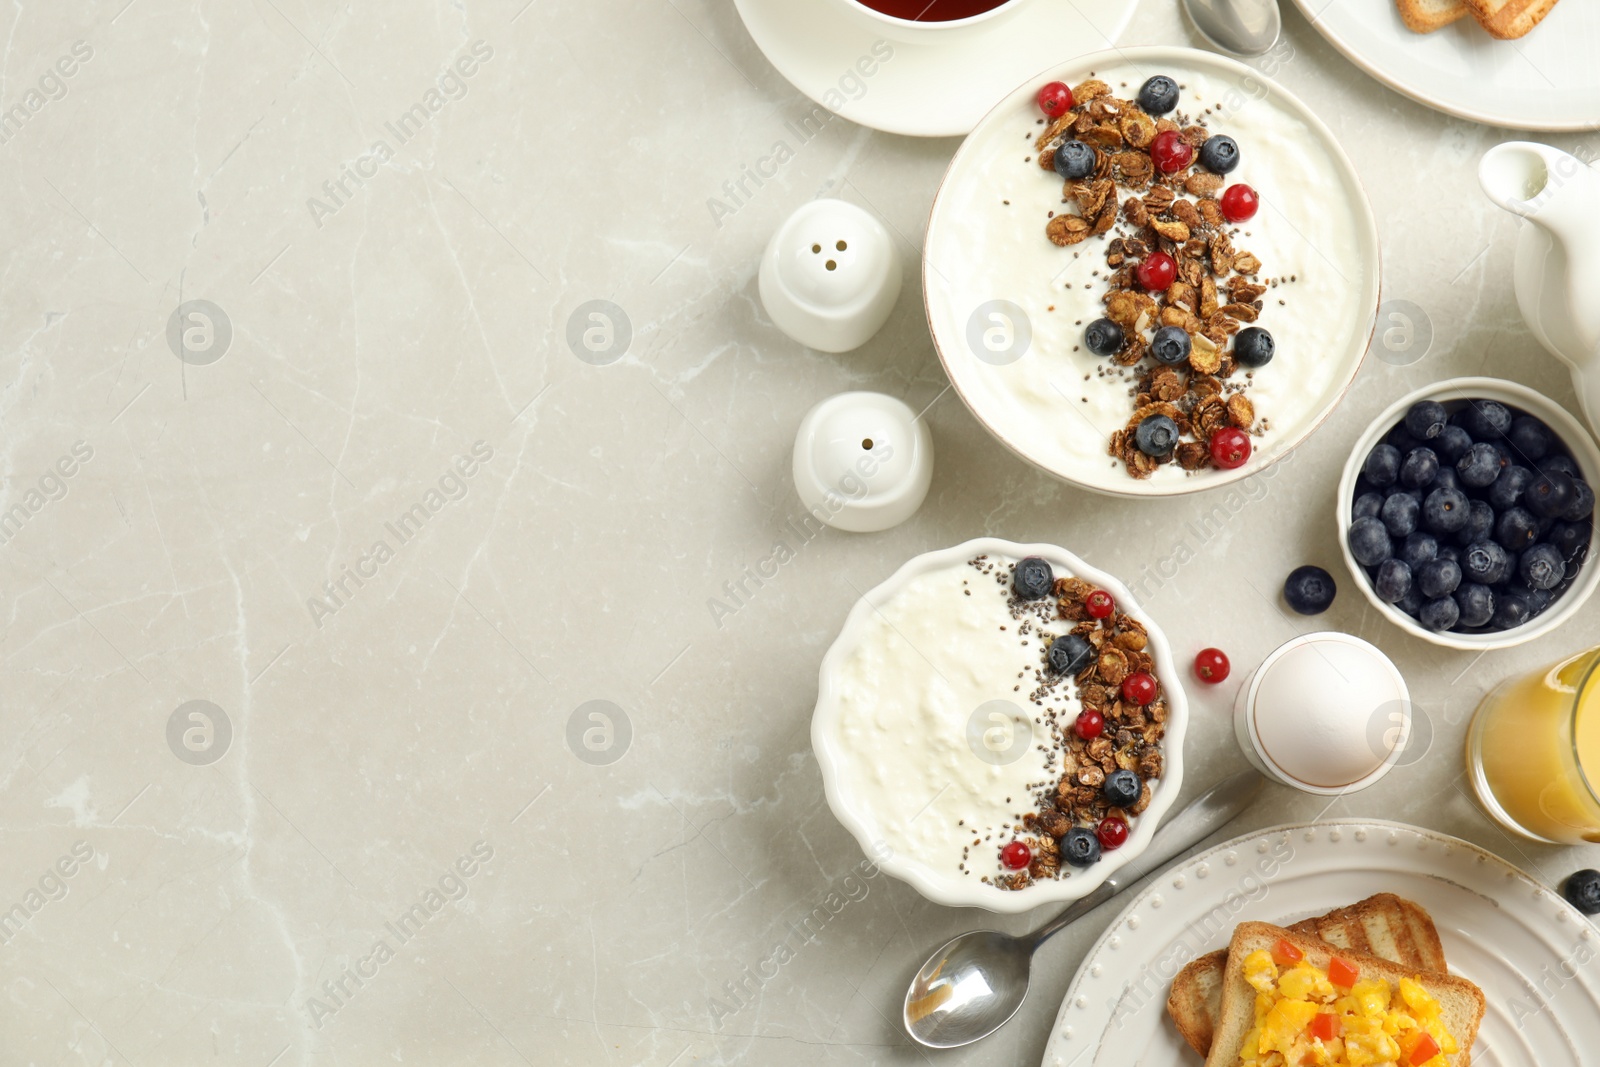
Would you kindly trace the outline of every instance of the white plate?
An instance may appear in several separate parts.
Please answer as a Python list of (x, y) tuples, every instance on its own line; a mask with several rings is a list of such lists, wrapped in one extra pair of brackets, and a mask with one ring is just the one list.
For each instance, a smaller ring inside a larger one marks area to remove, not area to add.
[(1158, 875), (1109, 927), (1087, 956), (1065, 997), (1044, 1055), (1043, 1067), (1088, 1067), (1101, 1064), (1149, 1067), (1197, 1067), (1201, 1063), (1164, 1016), (1170, 980), (1189, 959), (1225, 945), (1236, 922), (1251, 920), (1287, 924), (1384, 891), (1414, 900), (1429, 911), (1437, 927), (1451, 971), (1480, 985), (1489, 1003), (1472, 1056), (1473, 1067), (1571, 1067), (1594, 1062), (1600, 1042), (1599, 936), (1590, 922), (1558, 895), (1503, 860), (1465, 841), (1398, 823), (1370, 820), (1327, 822), (1275, 828), (1232, 840)]
[[(1055, 61), (1112, 47), (1132, 16), (1136, 0), (1099, 0), (1087, 5), (1074, 0), (1033, 0), (993, 24), (952, 31), (929, 43), (886, 40), (845, 8), (841, 0), (735, 0), (735, 5), (751, 37), (775, 68), (806, 96), (856, 123), (887, 132), (915, 136), (962, 136), (971, 130), (992, 105), (1026, 78)], [(855, 64), (865, 56), (874, 74), (861, 78)], [(841, 91), (841, 78), (846, 86), (864, 85), (858, 96)], [(892, 50), (892, 57), (879, 62), (883, 48)]]
[(1595, 62), (1595, 47), (1600, 38), (1600, 5), (1590, 0), (1568, 0), (1558, 4), (1534, 30), (1520, 40), (1502, 41), (1490, 37), (1470, 15), (1432, 34), (1417, 34), (1404, 27), (1393, 0), (1295, 0), (1307, 19), (1345, 56), (1379, 81), (1422, 103), (1452, 115), (1487, 124), (1529, 130), (1566, 131), (1600, 128), (1600, 63)]

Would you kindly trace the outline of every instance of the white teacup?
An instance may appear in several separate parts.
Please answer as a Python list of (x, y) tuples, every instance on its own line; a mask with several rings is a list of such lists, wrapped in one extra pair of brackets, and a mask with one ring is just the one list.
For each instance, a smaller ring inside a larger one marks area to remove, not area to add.
[[(938, 21), (919, 21), (891, 16), (869, 6), (862, 0), (824, 0), (845, 7), (858, 23), (891, 40), (907, 42), (926, 43), (940, 36), (985, 25), (991, 26), (1019, 9), (1029, 0), (1003, 0), (991, 9), (968, 17)], [(924, 0), (931, 8), (935, 0)]]

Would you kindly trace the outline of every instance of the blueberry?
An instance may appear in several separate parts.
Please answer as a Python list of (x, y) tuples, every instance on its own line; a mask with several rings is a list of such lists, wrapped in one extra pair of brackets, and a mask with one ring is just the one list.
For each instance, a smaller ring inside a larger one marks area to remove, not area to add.
[(1272, 360), (1275, 353), (1275, 342), (1270, 332), (1262, 328), (1252, 326), (1241, 330), (1234, 340), (1234, 356), (1238, 363), (1244, 366), (1254, 368), (1264, 366)]
[(1055, 150), (1053, 165), (1059, 176), (1068, 181), (1082, 180), (1095, 172), (1097, 163), (1095, 150), (1086, 143), (1076, 140), (1067, 140)]
[(1532, 617), (1533, 613), (1528, 601), (1519, 595), (1503, 592), (1495, 597), (1495, 611), (1490, 623), (1496, 630), (1506, 630), (1519, 626)]
[(1177, 365), (1183, 363), (1190, 355), (1192, 344), (1189, 335), (1181, 326), (1163, 326), (1156, 330), (1149, 345), (1150, 351), (1156, 360), (1165, 365)]
[(1352, 511), (1353, 518), (1374, 517), (1378, 516), (1385, 499), (1383, 495), (1374, 491), (1369, 491), (1358, 496), (1353, 504)]
[(1084, 343), (1091, 353), (1102, 356), (1110, 356), (1121, 350), (1125, 342), (1125, 333), (1121, 326), (1108, 318), (1101, 318), (1093, 321), (1085, 328)]
[(1441, 466), (1438, 456), (1431, 448), (1419, 447), (1408, 452), (1402, 461), (1398, 475), (1399, 480), (1402, 484), (1413, 487), (1425, 486), (1432, 482)]
[(1448, 597), (1460, 585), (1463, 571), (1457, 561), (1438, 558), (1421, 564), (1414, 573), (1418, 586), (1424, 596), (1428, 598)]
[(1456, 416), (1459, 423), (1476, 440), (1481, 442), (1503, 437), (1509, 429), (1513, 420), (1510, 410), (1503, 404), (1490, 400), (1469, 400), (1466, 405)]
[(1075, 867), (1089, 867), (1101, 859), (1099, 842), (1095, 832), (1083, 827), (1074, 827), (1061, 839), (1059, 851), (1062, 857), (1069, 864)]
[(1445, 631), (1455, 626), (1460, 616), (1459, 607), (1453, 597), (1442, 596), (1424, 602), (1417, 616), (1420, 622), (1425, 628), (1435, 631)]
[(1384, 561), (1379, 565), (1373, 580), (1373, 587), (1379, 599), (1392, 604), (1401, 600), (1410, 592), (1413, 582), (1411, 568), (1405, 563), (1398, 559), (1391, 558)]
[(1544, 458), (1549, 453), (1552, 443), (1552, 437), (1546, 426), (1537, 419), (1530, 416), (1523, 415), (1513, 418), (1506, 435), (1509, 446), (1517, 459), (1531, 463)]
[(1518, 565), (1518, 574), (1522, 581), (1535, 590), (1550, 590), (1560, 583), (1565, 574), (1564, 561), (1559, 550), (1553, 544), (1541, 543), (1533, 546), (1522, 553)]
[(1399, 449), (1403, 455), (1415, 448), (1422, 447), (1426, 442), (1410, 433), (1402, 422), (1396, 425), (1385, 435), (1384, 440)]
[(1513, 465), (1506, 468), (1489, 488), (1486, 497), (1489, 503), (1495, 508), (1502, 511), (1517, 505), (1520, 501), (1523, 493), (1538, 475), (1527, 466)]
[(1456, 562), (1460, 562), (1460, 551), (1455, 545), (1441, 545), (1439, 548), (1435, 558)]
[(1422, 531), (1418, 531), (1407, 537), (1397, 556), (1409, 566), (1414, 568), (1420, 564), (1436, 557), (1439, 550), (1438, 540), (1433, 534)]
[(1420, 503), (1412, 496), (1406, 493), (1397, 493), (1384, 500), (1380, 513), (1380, 519), (1390, 535), (1396, 538), (1404, 538), (1416, 531), (1421, 509)]
[(1050, 646), (1048, 652), (1048, 661), (1052, 670), (1065, 675), (1077, 675), (1096, 657), (1093, 648), (1084, 638), (1071, 634), (1065, 634), (1057, 637)]
[(1213, 135), (1202, 144), (1199, 153), (1199, 159), (1202, 166), (1215, 174), (1224, 175), (1235, 169), (1240, 161), (1240, 150), (1233, 138), (1225, 135)]
[(1457, 626), (1473, 628), (1483, 626), (1492, 619), (1495, 609), (1495, 598), (1492, 590), (1487, 585), (1471, 582), (1466, 582), (1457, 588), (1453, 597), (1458, 607), (1459, 615)]
[(1411, 405), (1404, 418), (1404, 426), (1415, 437), (1422, 440), (1430, 440), (1439, 436), (1445, 429), (1448, 424), (1448, 413), (1442, 404), (1431, 400), (1424, 400)]
[(1106, 776), (1103, 785), (1103, 794), (1107, 803), (1115, 807), (1129, 807), (1136, 803), (1141, 794), (1142, 784), (1140, 777), (1132, 770), (1117, 770)]
[(1472, 443), (1471, 435), (1460, 426), (1449, 425), (1432, 442), (1432, 446), (1446, 464), (1454, 464)]
[(1452, 488), (1441, 488), (1430, 491), (1423, 503), (1422, 521), (1425, 527), (1436, 534), (1455, 533), (1465, 526), (1470, 516), (1469, 501), (1462, 491)]
[(1469, 501), (1468, 510), (1468, 520), (1456, 534), (1456, 543), (1461, 546), (1466, 546), (1491, 537), (1496, 518), (1495, 510), (1486, 502), (1474, 499)]
[(1457, 490), (1461, 488), (1460, 479), (1451, 461), (1443, 461), (1452, 465), (1442, 465), (1432, 482), (1428, 485), (1427, 489), (1448, 488)]
[(1581, 869), (1568, 877), (1563, 888), (1563, 894), (1570, 903), (1586, 916), (1600, 913), (1600, 872), (1592, 869)]
[(1456, 468), (1462, 484), (1470, 488), (1485, 488), (1495, 481), (1501, 470), (1501, 451), (1491, 443), (1480, 441), (1472, 445), (1457, 461)]
[(1375, 566), (1392, 555), (1392, 543), (1387, 527), (1381, 519), (1364, 518), (1355, 520), (1348, 531), (1347, 542), (1353, 557), (1364, 566)]
[(1494, 539), (1509, 552), (1515, 553), (1520, 552), (1532, 545), (1538, 538), (1537, 523), (1533, 516), (1522, 507), (1513, 507), (1501, 513), (1497, 520), (1494, 533)]
[(1164, 75), (1156, 75), (1144, 82), (1137, 95), (1137, 102), (1149, 115), (1158, 116), (1171, 111), (1177, 106), (1179, 95), (1178, 86), (1172, 78)]
[(1549, 590), (1535, 589), (1518, 579), (1511, 582), (1504, 589), (1504, 595), (1518, 597), (1526, 602), (1532, 615), (1536, 615), (1547, 607), (1553, 598), (1553, 594)]
[(1511, 569), (1511, 557), (1501, 545), (1493, 541), (1480, 540), (1466, 547), (1462, 554), (1461, 563), (1462, 572), (1468, 581), (1488, 585), (1498, 585), (1509, 577)]
[(1164, 415), (1149, 415), (1139, 423), (1135, 431), (1135, 443), (1139, 450), (1147, 455), (1158, 458), (1171, 454), (1179, 440), (1179, 428), (1172, 418)]
[(1403, 598), (1394, 604), (1396, 608), (1414, 617), (1418, 614), (1424, 601), (1420, 591), (1413, 580), (1411, 588)]
[(1051, 565), (1040, 557), (1026, 557), (1015, 565), (1013, 575), (1013, 588), (1017, 596), (1024, 600), (1039, 599), (1048, 595), (1053, 591), (1054, 577)]
[(1551, 518), (1561, 516), (1571, 503), (1575, 492), (1573, 480), (1568, 476), (1559, 472), (1539, 473), (1523, 492), (1522, 504), (1536, 517)]
[(1541, 473), (1559, 472), (1576, 479), (1583, 477), (1575, 462), (1569, 456), (1562, 454), (1554, 454), (1535, 464), (1537, 470)]
[(1570, 522), (1580, 522), (1589, 518), (1595, 507), (1595, 495), (1589, 483), (1580, 479), (1572, 479), (1573, 496), (1571, 501), (1561, 517)]
[(1546, 540), (1556, 547), (1566, 561), (1578, 559), (1585, 555), (1592, 538), (1592, 525), (1588, 522), (1558, 522), (1553, 525), (1546, 535)]
[(1373, 485), (1382, 487), (1391, 485), (1397, 480), (1401, 461), (1401, 453), (1393, 445), (1379, 444), (1370, 452), (1363, 465), (1363, 473)]
[[(1293, 570), (1285, 581), (1284, 596), (1290, 607), (1299, 614), (1315, 615), (1326, 611), (1335, 599), (1337, 588), (1333, 578), (1325, 569), (1312, 565), (1304, 565)], [(1387, 546), (1388, 536), (1379, 522), (1374, 519), (1362, 519), (1358, 523), (1372, 523)], [(1382, 556), (1387, 559), (1387, 547)]]

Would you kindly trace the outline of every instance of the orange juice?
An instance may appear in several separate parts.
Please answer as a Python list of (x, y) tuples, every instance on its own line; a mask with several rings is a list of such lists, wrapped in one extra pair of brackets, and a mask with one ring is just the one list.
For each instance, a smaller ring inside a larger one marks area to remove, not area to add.
[(1600, 742), (1600, 648), (1577, 655), (1542, 671), (1505, 681), (1487, 696), (1476, 711), (1467, 739), (1468, 773), (1482, 806), (1505, 827), (1542, 842), (1572, 844), (1600, 840)]

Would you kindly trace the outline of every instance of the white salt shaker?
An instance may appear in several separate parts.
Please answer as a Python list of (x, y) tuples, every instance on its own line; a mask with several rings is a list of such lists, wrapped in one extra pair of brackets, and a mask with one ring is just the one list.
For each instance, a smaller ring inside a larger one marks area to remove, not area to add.
[(1362, 639), (1339, 632), (1318, 632), (1294, 638), (1271, 653), (1239, 691), (1233, 711), (1236, 737), (1248, 761), (1271, 779), (1311, 794), (1330, 796), (1361, 790), (1381, 779), (1399, 760), (1411, 731), (1411, 705), (1405, 680), (1386, 654)]
[(933, 468), (933, 442), (928, 426), (901, 400), (875, 392), (845, 392), (829, 397), (811, 409), (802, 420), (797, 435), (792, 464), (795, 486), (802, 502), (816, 518), (839, 529), (856, 532), (874, 532), (889, 529), (913, 515), (927, 496)]
[(775, 324), (787, 335), (806, 346), (828, 352), (844, 352), (861, 346), (881, 328), (896, 302), (902, 283), (901, 267), (890, 233), (874, 215), (851, 203), (835, 199), (816, 199), (802, 206), (780, 225), (765, 250), (759, 270), (759, 290), (763, 305)]

